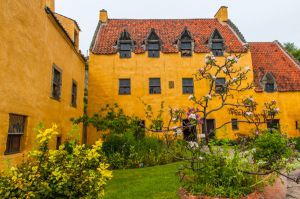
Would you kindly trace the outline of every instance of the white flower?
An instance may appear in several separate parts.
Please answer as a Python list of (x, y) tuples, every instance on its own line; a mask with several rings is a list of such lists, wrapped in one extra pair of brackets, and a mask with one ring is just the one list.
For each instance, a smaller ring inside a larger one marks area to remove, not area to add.
[(279, 112), (281, 110), (278, 108), (279, 107), (275, 108), (275, 112)]
[(216, 76), (212, 76), (210, 77), (214, 80), (216, 80)]
[(226, 73), (227, 73), (228, 69), (227, 71), (227, 68), (223, 68), (223, 72)]
[(199, 160), (202, 160), (205, 159), (201, 156), (199, 156)]
[(246, 112), (246, 114), (245, 112), (246, 116), (250, 116), (254, 113), (250, 112)]
[(179, 110), (179, 108), (174, 108), (174, 112), (178, 112)]
[(247, 98), (247, 99), (252, 102), (254, 102), (254, 99), (250, 97)]
[(177, 118), (175, 117), (171, 120), (175, 122), (176, 120), (177, 122)]
[(227, 59), (228, 61), (235, 62), (237, 63), (239, 59), (236, 57), (232, 56), (228, 56)]
[(237, 80), (236, 76), (235, 78), (232, 79), (232, 82), (236, 82)]
[(214, 55), (210, 54), (207, 54), (205, 57), (205, 63), (208, 64), (210, 62), (215, 60), (215, 59)]
[(211, 95), (208, 94), (204, 97), (209, 100), (212, 98)]
[(182, 135), (183, 132), (181, 128), (177, 127), (173, 127), (174, 133), (174, 135)]
[(192, 100), (196, 97), (194, 95), (190, 95), (188, 98), (190, 100)]
[(189, 146), (193, 149), (195, 149), (199, 147), (198, 143), (194, 141), (190, 141), (189, 143), (188, 141)]
[(253, 147), (252, 152), (256, 153), (256, 148), (254, 148)]
[(191, 119), (197, 120), (195, 119), (197, 119), (196, 114), (190, 114), (188, 118)]
[(249, 66), (246, 66), (245, 69), (246, 71), (250, 71), (251, 70)]

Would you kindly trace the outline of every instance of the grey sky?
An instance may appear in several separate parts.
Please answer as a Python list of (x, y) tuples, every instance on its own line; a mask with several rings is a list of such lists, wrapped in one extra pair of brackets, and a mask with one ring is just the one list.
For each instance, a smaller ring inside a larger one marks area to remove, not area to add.
[(220, 6), (224, 5), (229, 7), (229, 17), (238, 27), (245, 37), (247, 41), (269, 41), (278, 40), (283, 43), (286, 42), (293, 42), (300, 48), (300, 0), (146, 0), (60, 0), (56, 0), (56, 11), (67, 16), (77, 20), (82, 30), (80, 39), (80, 47), (85, 55), (89, 47), (91, 40), (98, 22), (99, 10), (105, 8), (108, 12), (109, 18), (212, 18)]

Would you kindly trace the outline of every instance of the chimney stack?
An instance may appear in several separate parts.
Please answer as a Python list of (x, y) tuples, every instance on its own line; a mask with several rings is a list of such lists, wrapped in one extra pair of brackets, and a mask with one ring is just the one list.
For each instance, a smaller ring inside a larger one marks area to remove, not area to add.
[(103, 10), (100, 10), (99, 19), (101, 23), (107, 23), (108, 19), (108, 15), (106, 10), (105, 9), (101, 9)]
[(214, 18), (217, 19), (222, 22), (227, 22), (228, 20), (228, 7), (224, 6), (221, 6), (218, 11), (215, 15)]

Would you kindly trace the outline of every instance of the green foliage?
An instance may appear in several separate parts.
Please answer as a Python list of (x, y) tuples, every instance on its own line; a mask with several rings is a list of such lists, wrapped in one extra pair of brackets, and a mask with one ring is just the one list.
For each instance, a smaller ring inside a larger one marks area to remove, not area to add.
[(258, 163), (261, 169), (270, 170), (279, 170), (285, 168), (290, 161), (294, 154), (293, 147), (289, 145), (291, 144), (286, 136), (281, 134), (279, 131), (273, 130), (271, 131), (267, 130), (261, 134), (254, 140), (253, 147), (253, 156), (254, 160)]
[(75, 118), (71, 119), (75, 124), (82, 123), (86, 126), (90, 124), (94, 126), (97, 130), (98, 131), (108, 131), (112, 134), (123, 134), (129, 131), (130, 132), (134, 133), (134, 135), (137, 139), (145, 137), (145, 133), (144, 129), (141, 124), (141, 120), (138, 118), (134, 116), (130, 116), (126, 115), (122, 109), (116, 104), (112, 106), (107, 104), (107, 105), (102, 108), (101, 108), (99, 112), (94, 114), (91, 118), (85, 115), (82, 117), (74, 119)]
[(122, 134), (111, 134), (107, 136), (103, 144), (103, 150), (108, 159), (111, 166), (116, 169), (119, 168), (134, 168), (144, 166), (151, 166), (168, 163), (176, 161), (176, 159), (172, 153), (170, 153), (170, 150), (174, 150), (177, 156), (182, 156), (180, 148), (181, 146), (175, 142), (168, 147), (163, 141), (157, 138), (151, 137), (146, 137), (137, 140), (132, 133), (128, 133)]
[(184, 187), (191, 193), (196, 195), (199, 194), (215, 197), (223, 197), (238, 198), (248, 194), (254, 191), (259, 182), (257, 176), (246, 174), (242, 171), (251, 170), (256, 170), (255, 165), (251, 164), (248, 159), (249, 157), (241, 153), (237, 150), (230, 150), (230, 148), (223, 147), (215, 149), (212, 153), (202, 151), (194, 149), (191, 153), (192, 157), (190, 158), (193, 160), (182, 167), (179, 172), (183, 180), (182, 182)]
[(294, 56), (296, 60), (297, 59), (300, 63), (300, 48), (297, 48), (294, 43), (285, 43), (284, 46), (288, 52)]
[(299, 151), (298, 152), (300, 151), (300, 137), (296, 137), (298, 138), (294, 138), (293, 140), (295, 144), (295, 149)]
[(151, 105), (147, 105), (145, 102), (141, 102), (143, 103), (145, 107), (145, 111), (146, 117), (150, 123), (150, 124), (149, 128), (153, 131), (162, 131), (163, 129), (163, 125), (164, 125), (162, 116), (164, 111), (163, 112), (164, 106), (164, 101), (162, 101), (160, 105), (160, 110), (159, 110), (157, 115), (154, 114), (153, 109)]
[(101, 198), (104, 194), (104, 187), (106, 183), (111, 177), (111, 171), (107, 170), (108, 166), (102, 153), (100, 141), (88, 148), (83, 145), (77, 145), (76, 142), (69, 142), (67, 151), (64, 145), (60, 146), (59, 150), (49, 150), (48, 144), (52, 137), (59, 134), (56, 132), (56, 128), (55, 124), (52, 128), (45, 130), (41, 129), (38, 131), (37, 140), (39, 144), (39, 148), (29, 153), (28, 159), (16, 167), (11, 168), (9, 171), (0, 173), (0, 198)]

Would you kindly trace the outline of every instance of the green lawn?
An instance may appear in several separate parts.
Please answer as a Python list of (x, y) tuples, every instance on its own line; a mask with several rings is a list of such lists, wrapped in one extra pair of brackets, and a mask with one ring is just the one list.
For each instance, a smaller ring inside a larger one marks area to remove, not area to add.
[(174, 163), (171, 164), (160, 166), (151, 167), (139, 169), (117, 170), (113, 171), (113, 178), (108, 184), (105, 191), (105, 199), (175, 199), (179, 198), (177, 194), (179, 186), (179, 181), (178, 176), (175, 175), (176, 172), (181, 163)]

